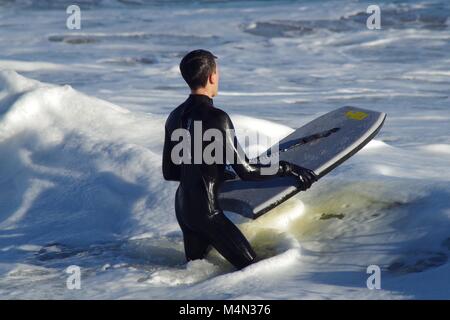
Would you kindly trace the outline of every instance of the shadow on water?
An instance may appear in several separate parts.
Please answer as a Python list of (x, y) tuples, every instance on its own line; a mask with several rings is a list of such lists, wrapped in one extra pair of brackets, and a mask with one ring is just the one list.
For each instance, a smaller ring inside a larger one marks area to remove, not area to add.
[[(423, 290), (418, 290), (415, 281), (418, 279), (433, 279), (433, 270), (447, 265), (449, 261), (450, 249), (450, 221), (447, 213), (450, 206), (450, 193), (437, 185), (425, 195), (409, 203), (385, 209), (382, 218), (387, 220), (388, 231), (362, 234), (356, 234), (336, 236), (331, 239), (321, 239), (322, 246), (319, 251), (302, 248), (302, 255), (311, 257), (327, 259), (328, 263), (326, 269), (335, 269), (336, 271), (323, 270), (319, 267), (317, 271), (309, 272), (301, 276), (316, 283), (364, 289), (369, 275), (366, 270), (369, 265), (378, 265), (381, 269), (382, 289), (419, 299), (425, 299), (443, 297), (442, 288), (434, 288), (435, 281), (430, 282), (423, 280)], [(349, 257), (347, 263), (340, 263), (344, 259), (333, 260), (333, 256)], [(355, 271), (342, 270), (350, 268)], [(348, 219), (346, 224), (352, 224)], [(361, 258), (355, 259), (352, 256)]]

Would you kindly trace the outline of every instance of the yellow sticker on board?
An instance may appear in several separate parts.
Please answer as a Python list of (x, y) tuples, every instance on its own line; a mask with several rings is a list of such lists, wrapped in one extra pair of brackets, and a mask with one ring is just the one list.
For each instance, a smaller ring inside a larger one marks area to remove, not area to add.
[(360, 111), (348, 111), (347, 113), (346, 111), (346, 115), (349, 119), (358, 120), (362, 120), (369, 116), (368, 115), (368, 114), (364, 112)]

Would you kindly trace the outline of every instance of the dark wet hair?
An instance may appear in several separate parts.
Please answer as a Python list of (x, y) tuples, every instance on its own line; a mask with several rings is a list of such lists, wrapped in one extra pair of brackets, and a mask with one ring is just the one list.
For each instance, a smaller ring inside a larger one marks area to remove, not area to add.
[(199, 89), (197, 88), (205, 87), (208, 79), (211, 74), (215, 72), (216, 68), (215, 60), (217, 57), (207, 50), (203, 50), (199, 49), (190, 52), (184, 56), (180, 63), (180, 70), (183, 78), (192, 90)]

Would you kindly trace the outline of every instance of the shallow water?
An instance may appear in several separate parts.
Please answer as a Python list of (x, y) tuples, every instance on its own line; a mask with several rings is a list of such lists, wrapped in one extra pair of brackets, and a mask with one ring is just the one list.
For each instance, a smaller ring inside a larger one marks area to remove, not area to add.
[[(449, 298), (450, 153), (450, 112), (449, 105), (450, 61), (449, 4), (444, 1), (409, 1), (381, 2), (382, 30), (369, 30), (364, 26), (368, 2), (316, 1), (174, 1), (82, 1), (82, 30), (72, 31), (65, 29), (67, 1), (0, 1), (0, 69), (11, 69), (19, 73), (1, 72), (0, 85), (0, 298), (291, 298)], [(221, 72), (221, 92), (214, 103), (230, 113), (241, 135), (255, 130), (276, 139), (327, 111), (348, 104), (385, 112), (389, 115), (377, 139), (310, 189), (253, 222), (228, 213), (248, 237), (262, 261), (237, 273), (213, 250), (206, 260), (184, 263), (182, 237), (173, 213), (173, 196), (176, 184), (161, 181), (160, 166), (164, 120), (170, 110), (183, 101), (188, 93), (177, 69), (183, 53), (203, 46), (218, 55)], [(382, 290), (371, 291), (366, 288), (366, 267), (372, 263), (382, 267)], [(82, 267), (82, 290), (67, 290), (65, 269), (72, 264)], [(57, 85), (48, 87), (30, 79)]]

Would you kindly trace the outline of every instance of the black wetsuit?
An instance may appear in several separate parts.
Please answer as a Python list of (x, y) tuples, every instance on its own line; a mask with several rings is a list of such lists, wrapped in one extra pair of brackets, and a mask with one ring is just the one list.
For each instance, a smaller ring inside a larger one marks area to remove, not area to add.
[[(277, 174), (270, 176), (261, 174), (261, 167), (250, 163), (240, 147), (235, 136), (229, 133), (234, 132), (234, 127), (227, 113), (213, 106), (213, 100), (207, 96), (191, 94), (188, 99), (170, 114), (165, 124), (165, 139), (162, 164), (164, 179), (174, 181), (181, 181), (176, 193), (175, 202), (176, 216), (183, 233), (186, 260), (202, 259), (206, 254), (210, 244), (223, 256), (238, 269), (243, 268), (255, 261), (256, 255), (246, 238), (239, 230), (224, 214), (218, 202), (218, 195), (220, 184), (226, 179), (225, 160), (220, 163), (207, 164), (202, 160), (200, 164), (190, 163), (175, 164), (171, 158), (171, 153), (174, 146), (180, 142), (171, 140), (171, 136), (174, 130), (180, 128), (189, 129), (192, 143), (191, 152), (194, 152), (194, 121), (201, 121), (202, 129), (202, 136), (206, 129), (219, 129), (225, 139), (224, 148), (223, 154), (239, 177), (244, 180), (260, 180), (293, 173), (290, 164), (280, 163)], [(312, 183), (313, 178), (308, 175), (305, 189)], [(209, 142), (202, 142), (202, 152), (205, 147)]]

